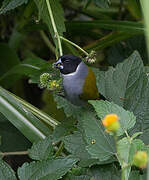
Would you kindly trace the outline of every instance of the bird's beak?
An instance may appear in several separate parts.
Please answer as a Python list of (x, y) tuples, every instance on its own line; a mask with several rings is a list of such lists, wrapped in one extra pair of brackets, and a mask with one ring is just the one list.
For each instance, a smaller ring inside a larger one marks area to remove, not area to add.
[(61, 58), (59, 58), (56, 63), (52, 64), (54, 65), (54, 68), (63, 69), (63, 64), (61, 60)]

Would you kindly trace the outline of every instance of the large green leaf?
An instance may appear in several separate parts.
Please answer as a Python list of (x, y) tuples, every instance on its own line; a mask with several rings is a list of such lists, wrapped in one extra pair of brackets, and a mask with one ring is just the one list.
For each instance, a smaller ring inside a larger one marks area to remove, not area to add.
[(86, 148), (92, 158), (100, 159), (98, 160), (103, 161), (107, 160), (112, 157), (115, 153), (115, 145), (113, 139), (114, 138), (107, 133), (106, 133), (102, 125), (101, 126), (101, 121), (95, 118), (95, 114), (90, 112), (82, 112), (82, 114), (80, 116), (79, 122), (80, 121), (81, 121), (82, 127), (84, 134), (84, 139), (85, 139), (87, 144)]
[(90, 167), (95, 164), (107, 164), (114, 161), (114, 160), (116, 160), (111, 158), (111, 159), (107, 161), (100, 161), (99, 159), (95, 159), (91, 158), (91, 155), (87, 152), (86, 147), (87, 145), (84, 139), (83, 138), (81, 133), (76, 131), (77, 132), (75, 132), (71, 135), (65, 136), (64, 139), (65, 148), (66, 148), (68, 152), (69, 152), (74, 156), (80, 159), (79, 164), (79, 166), (83, 167), (87, 167), (90, 166)]
[(32, 142), (37, 141), (41, 139), (44, 139), (46, 136), (50, 134), (50, 129), (42, 122), (38, 119), (31, 113), (21, 104), (17, 101), (2, 88), (0, 88), (0, 111), (13, 125), (17, 128)]
[(0, 9), (0, 14), (6, 13), (6, 12), (16, 8), (17, 7), (23, 4), (28, 2), (28, 0), (4, 0), (1, 8)]
[(53, 160), (46, 160), (39, 162), (25, 163), (22, 167), (18, 169), (18, 175), (21, 180), (41, 180), (39, 179), (48, 180), (46, 179), (55, 180), (60, 179), (61, 177), (67, 173), (67, 171), (73, 167), (77, 161), (77, 159), (69, 157), (64, 157), (66, 158), (61, 158)]
[(121, 136), (122, 135), (128, 130), (132, 128), (135, 124), (136, 120), (136, 117), (132, 114), (134, 113), (125, 110), (121, 107), (116, 104), (115, 104), (112, 102), (105, 101), (101, 100), (100, 101), (98, 100), (99, 101), (90, 100), (89, 103), (91, 103), (95, 109), (95, 111), (96, 111), (99, 118), (104, 119), (105, 116), (109, 114), (117, 114), (120, 120), (120, 124), (121, 126), (117, 133), (117, 135)]
[[(59, 0), (49, 0), (50, 6), (51, 6), (52, 12), (56, 26), (57, 30), (59, 34), (59, 35), (63, 35), (63, 32), (67, 31), (65, 30), (64, 17), (63, 15), (64, 13), (60, 3)], [(55, 38), (55, 34), (53, 29), (51, 20), (50, 15), (48, 11), (46, 0), (34, 0), (34, 1), (36, 4), (38, 8), (39, 14), (39, 19), (41, 18), (43, 21), (48, 27), (52, 37), (54, 41), (55, 42), (56, 42)]]
[(51, 137), (48, 137), (43, 140), (39, 141), (38, 142), (33, 144), (33, 146), (28, 151), (30, 158), (34, 159), (35, 160), (46, 160), (52, 158), (53, 154), (53, 148), (52, 144)]
[(79, 158), (80, 160), (79, 166), (81, 166), (85, 167), (90, 166), (94, 164), (97, 164), (99, 160), (91, 158), (90, 154), (89, 154), (85, 148), (87, 144), (86, 143), (83, 139), (82, 134), (78, 132), (74, 132), (74, 134), (70, 135), (64, 137), (64, 141), (65, 147), (67, 150), (69, 152), (74, 155), (74, 156)]
[(146, 75), (143, 63), (139, 54), (135, 51), (131, 56), (122, 63), (120, 63), (115, 67), (117, 68), (110, 68), (108, 71), (104, 72), (98, 71), (97, 76), (97, 83), (99, 91), (100, 92), (105, 96), (107, 100), (112, 101), (117, 104), (132, 112), (133, 112), (137, 119), (137, 124), (136, 122), (135, 129), (138, 131), (144, 131), (144, 130), (149, 128), (149, 108), (148, 110), (149, 104), (149, 83), (147, 75)]
[(0, 179), (3, 180), (17, 180), (16, 175), (15, 177), (15, 173), (12, 169), (8, 164), (1, 160), (0, 161)]

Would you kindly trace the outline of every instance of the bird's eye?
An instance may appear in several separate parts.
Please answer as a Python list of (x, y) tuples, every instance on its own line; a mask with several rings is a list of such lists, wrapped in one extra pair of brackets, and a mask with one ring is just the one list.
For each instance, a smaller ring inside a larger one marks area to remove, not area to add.
[(69, 63), (70, 61), (69, 60), (65, 60), (65, 63)]

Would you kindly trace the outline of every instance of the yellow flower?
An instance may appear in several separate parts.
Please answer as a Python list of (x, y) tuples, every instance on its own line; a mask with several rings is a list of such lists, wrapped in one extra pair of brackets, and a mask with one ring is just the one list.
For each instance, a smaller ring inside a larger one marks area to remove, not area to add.
[(103, 118), (102, 122), (108, 133), (109, 132), (113, 132), (117, 131), (120, 127), (119, 119), (117, 115), (115, 114), (109, 114), (107, 115), (106, 115), (104, 119)]
[(134, 155), (133, 160), (133, 165), (134, 165), (140, 168), (146, 168), (148, 159), (148, 156), (146, 152), (144, 151), (139, 151)]

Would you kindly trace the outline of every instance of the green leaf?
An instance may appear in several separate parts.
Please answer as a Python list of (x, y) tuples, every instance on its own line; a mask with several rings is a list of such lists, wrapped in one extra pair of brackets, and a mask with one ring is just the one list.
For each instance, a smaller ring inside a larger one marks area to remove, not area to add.
[(54, 100), (56, 101), (57, 105), (57, 107), (58, 109), (63, 108), (65, 113), (67, 117), (73, 116), (74, 118), (79, 117), (81, 113), (84, 108), (85, 107), (74, 106), (76, 105), (74, 105), (64, 98), (60, 96), (54, 95)]
[(19, 59), (17, 55), (14, 50), (11, 49), (8, 45), (4, 43), (0, 43), (0, 76), (1, 76), (9, 70), (14, 66), (18, 64), (19, 63), (20, 63)]
[(41, 139), (43, 139), (48, 135), (50, 134), (50, 129), (43, 123), (38, 119), (31, 113), (21, 104), (17, 101), (11, 96), (7, 93), (7, 91), (0, 87), (0, 111), (14, 126), (18, 129), (32, 142), (37, 141)]
[(108, 61), (110, 64), (111, 65), (115, 65), (120, 62), (122, 62), (130, 56), (130, 54), (132, 54), (136, 49), (140, 54), (145, 65), (146, 64), (148, 63), (148, 58), (147, 53), (145, 40), (144, 35), (138, 35), (136, 36), (135, 36), (129, 39), (124, 42), (122, 42), (118, 43), (111, 47), (108, 51)]
[(127, 1), (128, 5), (127, 4), (128, 8), (128, 9), (130, 12), (137, 20), (142, 18), (141, 8), (140, 3), (138, 0), (129, 0)]
[(140, 174), (139, 171), (131, 171), (130, 175), (129, 180), (146, 180), (146, 177), (145, 176)]
[(81, 121), (82, 127), (82, 129), (84, 133), (84, 139), (85, 139), (87, 144), (86, 148), (92, 158), (99, 159), (100, 161), (104, 161), (110, 159), (115, 153), (115, 145), (113, 139), (114, 138), (107, 133), (106, 133), (102, 125), (101, 126), (101, 121), (95, 118), (95, 114), (90, 112), (82, 112), (82, 114), (80, 116), (79, 122), (80, 121)]
[(109, 161), (99, 161), (99, 159), (95, 159), (91, 158), (91, 156), (86, 149), (87, 144), (86, 143), (82, 136), (83, 135), (79, 132), (75, 131), (72, 135), (65, 136), (63, 139), (65, 146), (66, 150), (71, 153), (74, 157), (76, 157), (80, 159), (79, 164), (79, 166), (84, 167), (89, 167), (87, 166), (91, 167), (92, 165), (99, 164), (104, 164), (108, 163), (113, 162), (114, 159), (110, 159)]
[(17, 180), (16, 175), (15, 177), (15, 173), (9, 165), (2, 160), (0, 160), (0, 179), (3, 180)]
[(106, 20), (94, 20), (92, 21), (69, 21), (66, 23), (67, 27), (68, 29), (69, 27), (69, 31), (72, 30), (77, 30), (79, 27), (79, 30), (84, 31), (87, 29), (88, 30), (93, 30), (99, 28), (101, 28), (111, 30), (133, 33), (142, 33), (143, 35), (144, 31), (144, 27), (142, 23), (127, 21), (122, 21)]
[(78, 132), (74, 132), (74, 134), (70, 135), (64, 137), (64, 142), (66, 150), (71, 153), (76, 157), (80, 159), (79, 167), (80, 165), (84, 167), (90, 166), (94, 164), (97, 164), (99, 160), (91, 158), (90, 154), (88, 153), (86, 149), (86, 145), (87, 145), (83, 139), (82, 134)]
[(18, 169), (18, 175), (21, 180), (38, 180), (42, 179), (45, 180), (49, 179), (51, 180), (55, 180), (59, 179), (64, 175), (74, 166), (77, 161), (77, 159), (69, 157), (64, 157), (66, 158), (61, 158), (53, 160), (46, 160), (39, 162), (25, 163), (22, 167)]
[[(145, 152), (149, 153), (149, 148), (146, 146), (145, 145), (140, 139), (137, 139), (130, 141), (130, 139), (126, 138), (126, 137), (118, 141), (117, 146), (117, 152), (119, 156), (120, 156), (119, 161), (122, 167), (129, 164), (132, 164), (133, 160), (133, 157), (137, 151), (147, 151)], [(130, 173), (131, 169), (131, 166), (127, 166), (129, 167), (125, 168), (124, 175), (125, 173), (125, 179), (128, 180), (129, 178)]]
[(140, 34), (139, 32), (135, 33), (119, 32), (113, 32), (103, 37), (102, 38), (97, 40), (90, 44), (84, 47), (84, 49), (86, 49), (89, 53), (92, 50), (100, 50), (110, 46), (123, 40), (125, 40), (129, 38), (137, 35)]
[(38, 142), (33, 144), (33, 147), (32, 145), (31, 149), (28, 150), (29, 156), (31, 158), (35, 160), (45, 160), (50, 159), (53, 155), (53, 148), (52, 144), (51, 137), (48, 137), (43, 140), (39, 141)]
[(75, 123), (76, 125), (76, 121), (73, 119), (71, 118), (67, 119), (69, 118), (65, 118), (64, 121), (61, 122), (61, 124), (57, 125), (54, 130), (53, 135), (53, 140), (55, 141), (59, 141), (63, 139), (63, 137), (67, 136), (68, 135), (74, 131), (75, 129), (76, 131)]
[[(0, 77), (0, 84), (7, 88), (12, 86), (16, 81), (17, 80), (24, 76), (26, 76), (30, 78), (30, 82), (33, 83), (39, 83), (40, 75), (46, 72), (52, 74), (53, 72), (52, 65), (49, 63), (37, 57), (31, 57), (26, 59), (17, 65), (13, 67), (7, 72)], [(55, 73), (58, 77), (60, 77), (59, 76), (56, 70)]]
[(29, 1), (27, 0), (4, 0), (2, 4), (2, 7), (0, 9), (0, 14), (2, 14), (6, 13), (6, 12), (14, 9), (18, 7), (19, 6), (20, 6), (25, 3), (25, 4)]
[[(60, 3), (59, 0), (51, 0), (49, 1), (52, 11), (53, 15), (57, 30), (59, 35), (63, 36), (63, 34), (66, 30), (65, 31), (64, 17), (64, 13)], [(43, 21), (48, 27), (52, 37), (54, 41), (55, 42), (56, 42), (55, 37), (54, 31), (53, 29), (51, 20), (50, 15), (48, 11), (47, 5), (45, 0), (34, 0), (34, 1), (38, 8), (39, 14), (39, 19), (41, 18)]]
[(98, 101), (90, 100), (89, 103), (92, 104), (95, 109), (95, 111), (96, 111), (99, 118), (104, 119), (105, 116), (109, 114), (117, 114), (118, 118), (119, 116), (120, 122), (120, 126), (121, 124), (119, 131), (118, 129), (117, 135), (120, 136), (124, 134), (125, 132), (126, 131), (134, 127), (136, 121), (136, 117), (132, 114), (134, 113), (125, 110), (121, 107), (116, 104), (115, 104), (112, 102), (104, 101), (102, 100)]
[(108, 164), (110, 165), (97, 166), (90, 168), (90, 175), (91, 175), (93, 180), (120, 180), (120, 176), (121, 176), (118, 170), (114, 164)]
[(94, 3), (98, 6), (99, 6), (103, 8), (108, 8), (110, 3), (110, 0), (94, 0)]
[(149, 113), (148, 109), (149, 103), (149, 83), (148, 78), (145, 72), (145, 69), (143, 63), (139, 54), (135, 51), (131, 56), (122, 63), (118, 64), (115, 68), (111, 68), (107, 71), (105, 72), (101, 72), (97, 74), (97, 83), (99, 91), (100, 92), (105, 96), (107, 100), (112, 101), (117, 104), (132, 112), (133, 112), (137, 119), (137, 122), (135, 126), (135, 130), (140, 131), (142, 131), (148, 128), (149, 128)]
[[(15, 127), (0, 113), (0, 133), (1, 138), (0, 151), (5, 152), (10, 152), (25, 151), (23, 150), (27, 149), (31, 147), (31, 144), (27, 138)], [(3, 121), (1, 121), (2, 118)]]

